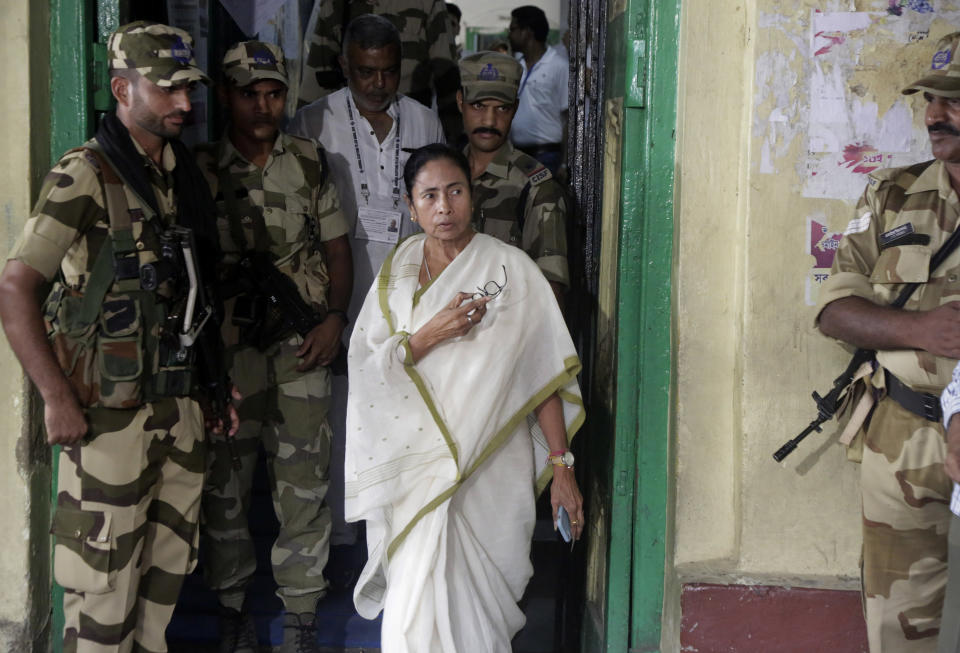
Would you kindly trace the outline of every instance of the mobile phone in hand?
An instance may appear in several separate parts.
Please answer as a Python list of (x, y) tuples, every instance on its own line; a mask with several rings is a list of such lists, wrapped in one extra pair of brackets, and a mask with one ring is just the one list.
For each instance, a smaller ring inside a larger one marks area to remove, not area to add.
[(572, 535), (570, 519), (568, 513), (562, 505), (558, 508), (556, 525), (564, 541), (569, 543), (572, 539)]

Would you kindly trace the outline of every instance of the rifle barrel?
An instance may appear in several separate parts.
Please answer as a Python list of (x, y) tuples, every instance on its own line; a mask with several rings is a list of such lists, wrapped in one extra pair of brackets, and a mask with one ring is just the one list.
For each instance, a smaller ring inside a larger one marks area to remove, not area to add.
[(796, 449), (799, 443), (814, 431), (822, 432), (821, 425), (826, 420), (819, 416), (815, 419), (798, 435), (787, 442), (774, 453), (773, 457), (776, 462), (781, 462), (791, 453)]

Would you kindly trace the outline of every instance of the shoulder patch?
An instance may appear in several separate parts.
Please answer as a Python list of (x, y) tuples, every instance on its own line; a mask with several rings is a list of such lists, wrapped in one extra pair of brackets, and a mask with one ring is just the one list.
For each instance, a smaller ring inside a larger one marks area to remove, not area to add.
[(552, 174), (546, 167), (541, 164), (540, 167), (527, 173), (527, 175), (533, 185), (538, 185), (547, 180), (552, 179)]
[(552, 178), (552, 173), (538, 160), (516, 149), (517, 156), (514, 159), (514, 163), (524, 174), (529, 180), (532, 185), (538, 185), (547, 180)]
[(872, 214), (869, 210), (860, 217), (852, 219), (848, 224), (844, 232), (844, 235), (850, 235), (864, 232), (869, 228), (871, 220)]
[(868, 174), (868, 180), (871, 185), (875, 185), (879, 182), (893, 179), (897, 177), (904, 168), (881, 168), (873, 171)]

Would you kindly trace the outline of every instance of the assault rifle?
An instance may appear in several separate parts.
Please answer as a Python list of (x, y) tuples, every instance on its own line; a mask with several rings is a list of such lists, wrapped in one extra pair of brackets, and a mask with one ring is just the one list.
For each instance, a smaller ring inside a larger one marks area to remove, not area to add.
[[(303, 299), (293, 280), (277, 268), (269, 254), (264, 251), (252, 250), (245, 253), (238, 263), (238, 279), (240, 288), (249, 296), (244, 302), (239, 298), (234, 313), (234, 323), (245, 328), (245, 340), (262, 351), (292, 330), (304, 337), (327, 317), (326, 310), (316, 310)], [(345, 374), (345, 349), (341, 342), (339, 352), (330, 367), (335, 374)]]
[(814, 431), (822, 432), (821, 425), (833, 418), (845, 399), (847, 392), (851, 389), (854, 378), (857, 372), (864, 363), (873, 360), (875, 356), (875, 350), (857, 349), (845, 371), (834, 380), (832, 389), (824, 396), (820, 396), (816, 391), (811, 393), (817, 407), (817, 417), (798, 435), (781, 446), (773, 455), (775, 461), (780, 462), (796, 449), (799, 443)]
[[(204, 390), (214, 418), (220, 420), (224, 430), (229, 429), (231, 420), (229, 411), (232, 385), (224, 359), (224, 349), (220, 329), (222, 313), (213, 293), (203, 280), (197, 254), (197, 245), (192, 228), (174, 226), (159, 233), (162, 258), (154, 264), (145, 265), (140, 268), (141, 286), (151, 290), (164, 280), (169, 280), (186, 286), (187, 299), (178, 336), (182, 355), (192, 346), (197, 352), (200, 385)], [(232, 436), (224, 433), (233, 468), (239, 472), (241, 465)], [(186, 279), (176, 272), (180, 270), (186, 270)]]
[[(772, 455), (779, 463), (796, 448), (797, 444), (813, 431), (822, 431), (821, 424), (833, 417), (845, 397), (844, 389), (850, 388), (853, 379), (862, 364), (873, 359), (876, 353), (871, 350), (857, 349), (844, 373), (837, 377), (831, 390), (826, 396), (820, 397), (816, 391), (812, 395), (817, 404), (818, 416), (799, 435), (786, 443)], [(960, 228), (957, 228), (931, 257), (927, 274), (932, 274), (960, 244)], [(898, 309), (903, 307), (911, 295), (921, 285), (918, 281), (905, 284), (889, 307)]]

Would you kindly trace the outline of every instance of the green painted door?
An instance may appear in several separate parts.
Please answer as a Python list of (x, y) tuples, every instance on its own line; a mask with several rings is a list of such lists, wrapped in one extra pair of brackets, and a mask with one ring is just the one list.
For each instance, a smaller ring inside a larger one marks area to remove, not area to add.
[[(109, 80), (106, 58), (106, 39), (117, 26), (119, 0), (50, 0), (51, 87), (50, 162), (56, 162), (64, 152), (83, 143), (94, 133), (96, 111), (106, 110), (110, 103)], [(52, 600), (53, 604), (52, 647), (55, 653), (62, 651), (63, 613), (63, 590), (54, 583)], [(53, 453), (52, 487), (51, 500), (56, 504), (59, 449), (57, 445)]]
[(609, 0), (607, 4), (604, 108), (605, 139), (598, 331), (597, 338), (597, 376), (609, 371), (610, 385), (596, 384), (591, 407), (598, 415), (594, 433), (600, 435), (598, 468), (587, 484), (591, 492), (589, 508), (597, 514), (587, 566), (587, 583), (582, 644), (583, 652), (643, 652), (660, 650), (671, 479), (673, 475), (671, 404), (674, 368), (672, 287), (674, 212), (673, 208), (679, 12), (679, 0)]

